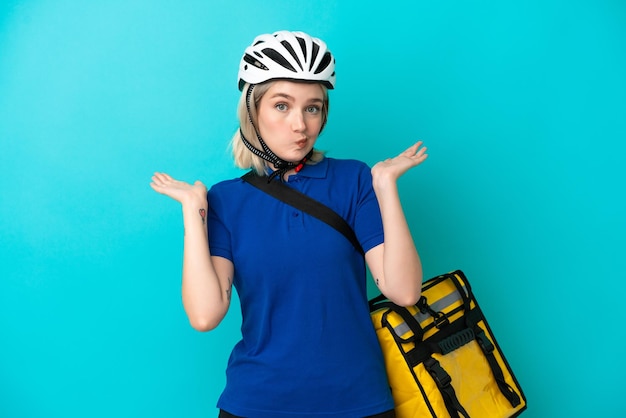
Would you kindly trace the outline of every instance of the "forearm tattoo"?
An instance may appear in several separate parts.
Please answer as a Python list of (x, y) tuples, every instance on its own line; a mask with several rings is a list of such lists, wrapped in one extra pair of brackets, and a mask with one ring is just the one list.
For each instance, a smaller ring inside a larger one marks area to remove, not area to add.
[(232, 291), (232, 280), (229, 276), (228, 280), (228, 284), (229, 282), (227, 289), (226, 288), (226, 293), (228, 301), (232, 300), (231, 299)]
[(206, 213), (205, 209), (201, 208), (203, 209), (199, 209), (199, 213), (202, 220), (202, 224), (204, 225), (205, 223)]

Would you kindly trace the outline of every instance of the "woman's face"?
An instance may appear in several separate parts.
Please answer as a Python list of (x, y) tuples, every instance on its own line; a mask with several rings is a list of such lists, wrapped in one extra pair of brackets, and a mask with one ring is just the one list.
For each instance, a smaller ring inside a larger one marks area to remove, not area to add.
[(257, 111), (259, 133), (270, 149), (281, 159), (292, 162), (299, 162), (306, 156), (313, 147), (321, 130), (323, 121), (322, 110), (324, 103), (324, 92), (321, 84), (302, 83), (286, 81), (275, 81), (260, 100)]

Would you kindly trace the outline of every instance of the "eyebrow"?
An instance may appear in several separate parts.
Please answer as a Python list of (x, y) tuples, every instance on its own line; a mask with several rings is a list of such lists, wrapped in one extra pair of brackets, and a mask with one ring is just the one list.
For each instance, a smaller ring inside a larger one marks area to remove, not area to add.
[[(286, 99), (289, 100), (293, 101), (295, 100), (294, 97), (291, 96), (285, 93), (284, 93), (279, 92), (272, 95), (271, 98), (281, 97)], [(307, 100), (309, 102), (323, 103), (323, 99), (317, 98), (312, 98)]]

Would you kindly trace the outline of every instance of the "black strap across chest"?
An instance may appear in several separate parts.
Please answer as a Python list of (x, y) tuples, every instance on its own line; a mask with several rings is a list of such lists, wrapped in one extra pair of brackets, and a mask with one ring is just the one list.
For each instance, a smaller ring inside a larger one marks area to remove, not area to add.
[(275, 198), (293, 207), (303, 211), (326, 223), (344, 235), (363, 256), (364, 252), (353, 230), (350, 226), (342, 217), (329, 207), (314, 199), (284, 184), (280, 181), (272, 181), (268, 183), (267, 178), (256, 175), (252, 170), (241, 177), (245, 181), (270, 195)]

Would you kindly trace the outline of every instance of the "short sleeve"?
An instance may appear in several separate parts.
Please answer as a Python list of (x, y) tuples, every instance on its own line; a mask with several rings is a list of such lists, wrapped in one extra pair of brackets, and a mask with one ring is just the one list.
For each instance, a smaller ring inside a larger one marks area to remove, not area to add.
[(355, 219), (355, 232), (365, 252), (384, 242), (384, 235), (382, 221), (379, 204), (373, 189), (371, 171), (367, 165), (363, 163), (358, 174), (358, 188), (357, 209)]
[(231, 234), (227, 227), (227, 213), (224, 209), (224, 203), (217, 188), (211, 188), (208, 193), (208, 236), (210, 252), (212, 256), (219, 256), (227, 259), (233, 261)]

